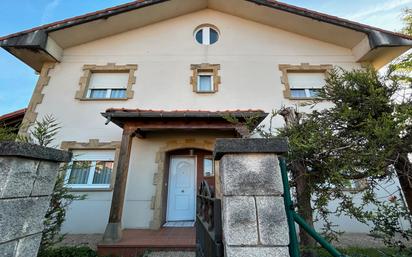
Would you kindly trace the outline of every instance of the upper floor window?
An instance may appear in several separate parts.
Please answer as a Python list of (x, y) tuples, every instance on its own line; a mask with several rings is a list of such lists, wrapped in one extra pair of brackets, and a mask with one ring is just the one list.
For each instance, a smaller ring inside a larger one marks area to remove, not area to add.
[(132, 88), (136, 81), (135, 72), (137, 69), (137, 65), (130, 64), (126, 65), (117, 65), (113, 63), (109, 63), (106, 65), (84, 65), (83, 68), (84, 73), (79, 82), (80, 88), (76, 93), (75, 98), (81, 100), (125, 100), (133, 98), (134, 92)]
[(332, 65), (311, 65), (307, 63), (303, 63), (300, 65), (295, 65), (283, 64), (279, 65), (279, 68), (282, 73), (282, 77), (281, 80), (285, 87), (284, 92), (284, 97), (293, 100), (299, 100), (312, 99), (318, 97), (320, 91), (325, 84), (325, 80), (327, 76), (328, 71), (332, 69)]
[(213, 77), (212, 73), (206, 72), (200, 72), (198, 76), (198, 80), (197, 91), (200, 92), (213, 92)]
[(288, 77), (290, 88), (290, 94), (292, 98), (313, 98), (317, 97), (320, 90), (325, 84), (325, 73), (307, 73), (303, 72), (299, 73), (292, 72), (288, 73)]
[(219, 38), (219, 34), (217, 28), (211, 25), (202, 25), (196, 29), (195, 32), (195, 40), (200, 44), (207, 45), (211, 45), (217, 42)]
[(92, 73), (90, 78), (89, 85), (86, 97), (93, 99), (117, 99), (126, 98), (126, 93), (129, 75), (128, 73)]
[(191, 82), (194, 92), (199, 93), (213, 93), (217, 92), (220, 82), (220, 78), (219, 74), (220, 66), (219, 64), (212, 64), (205, 63), (201, 64), (192, 64), (191, 67), (193, 74), (191, 78)]

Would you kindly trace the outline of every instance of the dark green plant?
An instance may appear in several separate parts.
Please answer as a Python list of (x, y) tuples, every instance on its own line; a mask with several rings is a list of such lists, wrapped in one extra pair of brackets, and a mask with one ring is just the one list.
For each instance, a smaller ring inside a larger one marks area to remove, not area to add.
[(85, 199), (85, 195), (75, 195), (70, 192), (69, 188), (65, 186), (65, 172), (68, 168), (66, 164), (59, 173), (54, 188), (49, 207), (45, 216), (44, 227), (40, 248), (40, 253), (52, 247), (63, 240), (65, 235), (60, 233), (62, 225), (65, 220), (67, 208), (74, 200), (81, 200)]
[[(56, 244), (62, 241), (65, 236), (60, 234), (62, 225), (65, 220), (66, 212), (69, 205), (75, 200), (81, 200), (85, 199), (85, 195), (76, 195), (71, 193), (68, 187), (65, 186), (65, 173), (68, 168), (68, 165), (63, 165), (59, 171), (51, 198), (49, 207), (45, 216), (44, 227), (39, 253), (42, 254)], [(51, 115), (45, 115), (42, 119), (35, 122), (26, 135), (18, 135), (16, 140), (36, 144), (46, 147), (54, 147), (52, 144), (60, 128), (59, 124), (55, 118)]]
[[(330, 239), (336, 239), (339, 233), (329, 219), (331, 215), (345, 215), (366, 224), (372, 222), (374, 233), (380, 232), (388, 237), (395, 235), (407, 237), (411, 231), (404, 231), (399, 224), (401, 218), (408, 218), (410, 212), (397, 206), (389, 206), (387, 200), (378, 199), (376, 193), (382, 183), (395, 177), (410, 180), (411, 165), (405, 156), (412, 151), (412, 106), (410, 98), (404, 98), (401, 102), (396, 98), (403, 81), (398, 75), (394, 76), (391, 69), (388, 74), (381, 76), (372, 68), (348, 71), (341, 69), (335, 69), (331, 71), (324, 87), (319, 94), (320, 99), (307, 104), (315, 105), (320, 100), (331, 103), (330, 109), (314, 110), (310, 113), (304, 114), (291, 107), (272, 112), (271, 120), (277, 115), (284, 116), (285, 126), (280, 129), (264, 126), (258, 127), (254, 132), (263, 137), (283, 136), (289, 139), (288, 166), (291, 173), (291, 184), (296, 194), (297, 212), (312, 226), (316, 219), (324, 224), (324, 234)], [(315, 245), (313, 240), (301, 230), (300, 237), (302, 246), (309, 249)], [(362, 179), (364, 185), (354, 194), (347, 191), (347, 187), (352, 181)], [(378, 215), (390, 211), (390, 221), (384, 222)], [(331, 209), (329, 204), (332, 200), (340, 204), (336, 209)], [(397, 247), (399, 242), (385, 240), (386, 243)], [(375, 209), (368, 209), (371, 205)]]
[(51, 145), (55, 137), (61, 128), (55, 118), (51, 115), (46, 115), (40, 120), (36, 120), (33, 125), (29, 130), (29, 132), (25, 135), (20, 135), (16, 138), (19, 141), (31, 143), (46, 147), (57, 147)]
[(13, 141), (15, 140), (17, 135), (15, 133), (15, 129), (10, 128), (5, 126), (0, 125), (0, 141)]
[(406, 8), (405, 10), (404, 8), (403, 14), (402, 21), (403, 19), (404, 26), (401, 31), (403, 33), (408, 35), (412, 35), (412, 8)]
[(39, 253), (38, 257), (99, 257), (96, 252), (88, 247), (58, 247), (54, 248), (51, 248), (44, 250)]

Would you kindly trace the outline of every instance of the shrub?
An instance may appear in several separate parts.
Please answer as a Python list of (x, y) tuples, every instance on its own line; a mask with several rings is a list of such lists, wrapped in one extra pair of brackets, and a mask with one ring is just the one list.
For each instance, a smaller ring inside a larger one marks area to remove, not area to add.
[(98, 257), (97, 253), (93, 250), (88, 247), (55, 247), (57, 248), (52, 247), (41, 251), (38, 256), (39, 257)]

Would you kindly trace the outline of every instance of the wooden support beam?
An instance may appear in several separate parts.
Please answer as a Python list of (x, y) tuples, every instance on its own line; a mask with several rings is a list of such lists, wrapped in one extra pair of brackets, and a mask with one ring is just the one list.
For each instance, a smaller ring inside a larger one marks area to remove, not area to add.
[(116, 242), (120, 240), (122, 236), (122, 226), (121, 222), (123, 210), (128, 171), (132, 141), (134, 134), (134, 130), (124, 129), (121, 142), (118, 162), (113, 193), (109, 218), (109, 221), (104, 234), (103, 239), (104, 242)]

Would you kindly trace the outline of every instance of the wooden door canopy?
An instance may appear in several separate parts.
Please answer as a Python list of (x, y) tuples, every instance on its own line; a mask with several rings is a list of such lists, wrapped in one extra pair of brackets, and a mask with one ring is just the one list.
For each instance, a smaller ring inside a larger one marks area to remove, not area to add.
[[(107, 120), (106, 124), (112, 122), (125, 130), (132, 131), (138, 138), (144, 138), (147, 132), (160, 131), (232, 131), (237, 134), (244, 135), (245, 129), (243, 122), (250, 118), (254, 119), (255, 127), (264, 120), (268, 114), (261, 110), (208, 111), (196, 110), (177, 110), (173, 111), (153, 110), (129, 109), (113, 109), (108, 109), (102, 114)], [(239, 122), (234, 122), (228, 121), (228, 117), (234, 118)]]

